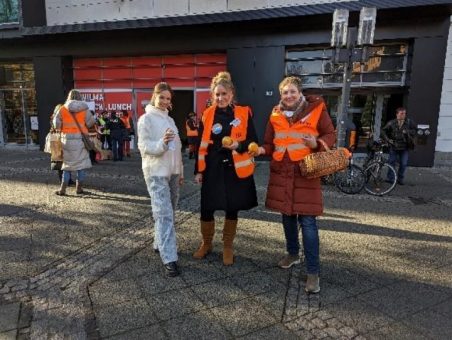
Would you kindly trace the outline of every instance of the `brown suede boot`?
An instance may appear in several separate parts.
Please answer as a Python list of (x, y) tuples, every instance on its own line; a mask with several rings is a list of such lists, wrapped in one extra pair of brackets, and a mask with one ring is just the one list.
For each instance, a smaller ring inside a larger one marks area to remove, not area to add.
[(225, 219), (223, 233), (223, 241), (224, 245), (223, 252), (223, 264), (227, 266), (230, 265), (234, 264), (233, 255), (233, 244), (234, 238), (236, 234), (237, 224), (238, 220), (233, 220)]
[(66, 194), (67, 183), (63, 182), (62, 182), (59, 190), (55, 192), (55, 194), (61, 196), (65, 196)]
[(76, 194), (82, 194), (84, 193), (81, 182), (80, 183), (77, 179), (76, 184)]
[(205, 256), (209, 254), (212, 250), (212, 242), (215, 230), (215, 221), (201, 221), (201, 226), (202, 242), (199, 248), (193, 255), (194, 258), (199, 259), (205, 258)]

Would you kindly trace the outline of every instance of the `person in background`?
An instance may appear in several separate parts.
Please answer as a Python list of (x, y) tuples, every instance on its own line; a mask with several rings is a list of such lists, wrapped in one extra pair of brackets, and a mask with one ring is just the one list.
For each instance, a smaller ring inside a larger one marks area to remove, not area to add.
[(186, 121), (186, 129), (187, 139), (189, 150), (189, 159), (190, 159), (194, 158), (197, 152), (197, 147), (199, 143), (198, 130), (198, 124), (196, 114), (195, 112), (191, 112), (188, 114), (188, 118)]
[(305, 289), (309, 293), (318, 293), (320, 289), (319, 275), (320, 271), (319, 248), (319, 234), (316, 219), (323, 211), (322, 192), (319, 178), (309, 179), (302, 177), (298, 163), (309, 154), (324, 150), (321, 140), (331, 148), (335, 142), (335, 130), (323, 99), (318, 96), (309, 96), (305, 97), (302, 93), (302, 80), (297, 77), (285, 77), (279, 85), (279, 89), (281, 98), (279, 104), (273, 108), (265, 133), (263, 147), (260, 147), (257, 154), (271, 156), (269, 181), (266, 200), (266, 207), (281, 213), (288, 254), (279, 261), (278, 266), (285, 269), (300, 263), (299, 227), (301, 228), (303, 243), (303, 249), (306, 260), (307, 279)]
[(168, 276), (172, 277), (179, 275), (176, 233), (174, 222), (175, 212), (179, 197), (179, 188), (183, 183), (183, 167), (181, 150), (182, 146), (174, 120), (167, 114), (173, 95), (173, 91), (168, 83), (161, 82), (155, 85), (151, 100), (145, 109), (145, 114), (140, 117), (137, 125), (138, 145), (142, 158), (142, 168), (144, 177), (151, 200), (155, 236), (153, 246), (155, 252), (159, 253)]
[(115, 111), (111, 112), (109, 121), (107, 123), (107, 128), (110, 132), (112, 149), (113, 157), (113, 161), (123, 161), (123, 138), (125, 127), (121, 119), (117, 116)]
[[(389, 145), (389, 164), (396, 168), (396, 163), (399, 163), (399, 167), (397, 173), (397, 181), (399, 185), (404, 185), (405, 173), (408, 163), (409, 150), (414, 149), (415, 144), (416, 124), (407, 117), (406, 109), (402, 107), (396, 109), (396, 118), (388, 122), (381, 131), (381, 136)], [(387, 181), (391, 183), (394, 181), (393, 174), (392, 172), (388, 172), (388, 176)]]
[(130, 118), (127, 110), (123, 110), (120, 118), (123, 123), (125, 128), (123, 132), (123, 154), (127, 157), (131, 157), (130, 150), (131, 133), (132, 127), (131, 129), (132, 123), (131, 118)]
[(214, 214), (216, 210), (225, 210), (225, 217), (223, 231), (223, 265), (228, 266), (234, 263), (233, 243), (237, 229), (239, 210), (249, 210), (257, 205), (257, 195), (253, 176), (254, 170), (254, 162), (248, 152), (249, 143), (258, 141), (248, 106), (239, 106), (234, 104), (235, 89), (228, 72), (220, 72), (213, 79), (210, 87), (213, 105), (207, 108), (204, 112), (199, 126), (200, 144), (198, 150), (198, 159), (195, 165), (195, 181), (201, 185), (201, 228), (202, 241), (200, 247), (192, 256), (197, 259), (202, 259), (213, 250), (212, 242), (215, 230), (215, 223)]
[(106, 149), (111, 150), (111, 143), (110, 132), (107, 127), (107, 122), (109, 121), (108, 112), (104, 111), (98, 116), (97, 120), (98, 132), (100, 134), (100, 138), (102, 145), (102, 149)]
[(94, 125), (95, 121), (93, 116), (87, 105), (83, 100), (79, 91), (71, 90), (64, 105), (60, 107), (59, 111), (54, 115), (53, 122), (54, 128), (62, 132), (61, 140), (63, 147), (63, 162), (62, 167), (63, 173), (63, 177), (60, 189), (55, 193), (61, 196), (66, 195), (66, 191), (71, 175), (70, 171), (76, 171), (76, 194), (83, 194), (82, 184), (86, 175), (85, 171), (92, 166), (87, 149), (86, 149), (82, 139), (82, 133), (88, 134), (88, 128)]

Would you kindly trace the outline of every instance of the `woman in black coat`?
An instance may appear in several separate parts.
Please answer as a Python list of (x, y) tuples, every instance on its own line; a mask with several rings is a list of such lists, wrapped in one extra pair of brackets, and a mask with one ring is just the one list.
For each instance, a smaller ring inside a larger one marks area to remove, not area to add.
[[(223, 264), (228, 265), (233, 265), (233, 252), (232, 245), (236, 232), (239, 210), (248, 210), (258, 205), (254, 180), (251, 169), (254, 169), (254, 164), (250, 164), (250, 168), (245, 168), (246, 178), (239, 178), (232, 154), (234, 150), (240, 154), (248, 154), (248, 145), (252, 142), (257, 142), (256, 134), (248, 107), (241, 107), (233, 105), (234, 87), (228, 72), (221, 72), (212, 80), (211, 89), (214, 103), (213, 107), (206, 109), (199, 127), (199, 134), (201, 141), (199, 148), (198, 159), (195, 166), (195, 181), (201, 185), (201, 233), (203, 239), (200, 248), (192, 255), (199, 259), (203, 258), (212, 251), (212, 241), (215, 229), (214, 214), (215, 210), (222, 210), (226, 212), (223, 234)], [(231, 145), (223, 145), (222, 141), (224, 137), (230, 136), (233, 126), (242, 130), (247, 135), (239, 142), (234, 139)], [(204, 149), (207, 154), (203, 155), (203, 141), (205, 144), (205, 130), (207, 124), (210, 130), (210, 136), (208, 146)], [(213, 120), (206, 124), (206, 116), (213, 114)], [(238, 111), (242, 113), (243, 121), (235, 117)]]

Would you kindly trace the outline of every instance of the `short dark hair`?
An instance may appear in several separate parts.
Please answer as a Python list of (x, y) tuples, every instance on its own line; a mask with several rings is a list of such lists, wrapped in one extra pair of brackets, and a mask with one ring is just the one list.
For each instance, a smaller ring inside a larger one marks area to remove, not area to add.
[(402, 107), (398, 107), (395, 112), (398, 113), (402, 111), (405, 111), (406, 113), (406, 108)]

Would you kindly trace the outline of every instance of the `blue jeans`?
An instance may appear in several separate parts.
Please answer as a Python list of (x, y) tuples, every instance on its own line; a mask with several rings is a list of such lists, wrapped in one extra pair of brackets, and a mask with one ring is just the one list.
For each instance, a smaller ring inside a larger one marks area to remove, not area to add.
[(165, 177), (152, 176), (149, 174), (145, 174), (145, 180), (151, 200), (152, 211), (154, 222), (154, 235), (155, 233), (153, 248), (159, 250), (163, 264), (178, 261), (176, 233), (174, 222), (175, 218), (175, 212), (179, 197), (179, 175), (173, 175), (169, 178)]
[(318, 274), (320, 270), (319, 257), (319, 234), (315, 216), (303, 215), (286, 215), (282, 214), (282, 218), (286, 242), (286, 246), (287, 250), (290, 255), (298, 255), (300, 250), (299, 237), (299, 225), (301, 226), (304, 255), (306, 259), (307, 274)]
[[(396, 171), (396, 163), (399, 163), (399, 167), (397, 173), (398, 179), (399, 181), (403, 181), (408, 161), (408, 150), (395, 150), (391, 148), (389, 151), (389, 158), (388, 163), (393, 166)], [(391, 172), (388, 172), (388, 180), (392, 181), (393, 177)]]
[[(77, 170), (76, 172), (77, 176), (76, 178), (78, 182), (82, 183), (86, 176), (86, 174), (85, 170)], [(69, 171), (63, 171), (63, 173), (62, 178), (64, 183), (68, 184), (71, 178), (71, 172)]]

